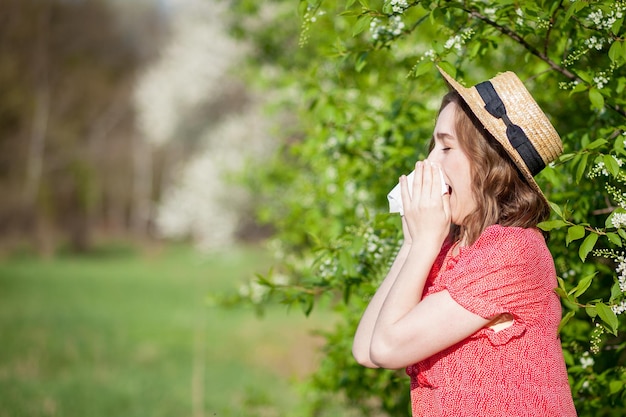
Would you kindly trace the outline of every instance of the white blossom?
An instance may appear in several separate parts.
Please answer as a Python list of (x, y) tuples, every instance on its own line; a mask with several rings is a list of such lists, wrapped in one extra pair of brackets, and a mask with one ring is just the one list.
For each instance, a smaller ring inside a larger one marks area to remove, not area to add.
[(626, 312), (626, 300), (622, 300), (619, 304), (613, 305), (612, 304), (611, 308), (616, 315), (620, 315)]
[[(608, 177), (610, 176), (610, 174), (604, 162), (605, 161), (600, 161), (595, 164), (595, 165), (590, 171), (589, 176), (590, 178), (594, 178), (599, 175), (602, 175)], [(611, 155), (616, 162), (619, 167), (623, 166), (624, 162), (623, 160), (613, 155)]]
[(580, 359), (580, 362), (583, 369), (587, 368), (594, 365), (595, 362), (593, 358), (589, 353), (590, 352), (584, 352)]
[(244, 56), (245, 48), (228, 35), (224, 18), (228, 5), (224, 2), (195, 0), (187, 2), (173, 18), (171, 40), (164, 49), (159, 60), (147, 69), (136, 85), (134, 95), (139, 129), (150, 143), (161, 145), (175, 138), (176, 132), (186, 115), (197, 106), (205, 102), (208, 97), (219, 97), (224, 85), (224, 78), (235, 63)]
[(405, 24), (402, 20), (401, 16), (392, 16), (390, 19), (389, 31), (394, 35), (397, 36), (401, 34), (403, 29), (405, 28)]
[(576, 271), (575, 271), (572, 269), (568, 270), (570, 271), (566, 271), (562, 273), (562, 277), (565, 278), (574, 277), (576, 275)]
[(459, 35), (455, 35), (447, 40), (444, 46), (447, 49), (455, 49), (460, 50), (462, 45), (461, 41), (461, 37)]
[(405, 0), (390, 0), (389, 4), (392, 8), (393, 13), (400, 13), (398, 14), (404, 13), (404, 12), (409, 6), (407, 1)]
[(626, 293), (626, 259), (623, 257), (625, 256), (621, 256), (617, 258), (618, 264), (616, 268), (616, 272), (618, 280), (620, 291), (621, 289), (622, 293)]
[(267, 131), (266, 122), (261, 115), (252, 110), (244, 113), (233, 115), (206, 132), (203, 141), (206, 147), (184, 166), (180, 170), (170, 187), (166, 191), (157, 210), (155, 223), (160, 236), (171, 238), (191, 237), (198, 247), (203, 250), (209, 250), (233, 243), (242, 213), (242, 207), (249, 203), (249, 198), (244, 189), (229, 181), (228, 176), (243, 169), (247, 159), (252, 155), (259, 159), (271, 152), (271, 146), (263, 134)]
[(604, 44), (604, 39), (598, 38), (595, 36), (591, 36), (589, 39), (585, 40), (585, 44), (589, 49), (593, 49), (600, 50), (603, 48)]
[(602, 22), (603, 14), (602, 10), (592, 11), (588, 16), (588, 19), (594, 23), (594, 24), (599, 26)]
[(626, 213), (614, 213), (611, 219), (611, 224), (612, 222), (613, 227), (618, 229), (624, 227), (626, 227)]
[(432, 49), (430, 49), (423, 53), (422, 59), (430, 59), (431, 61), (433, 60), (435, 56), (435, 51)]
[(474, 32), (471, 28), (466, 28), (459, 33), (451, 37), (445, 42), (444, 47), (447, 49), (455, 49), (459, 52), (468, 39), (469, 39), (473, 36)]
[(491, 7), (489, 7), (483, 10), (484, 15), (492, 19), (496, 17), (496, 9)]
[(239, 289), (239, 293), (242, 297), (251, 299), (250, 300), (254, 303), (258, 304), (262, 302), (264, 297), (269, 292), (269, 288), (254, 281), (242, 285)]
[(381, 23), (380, 19), (376, 18), (373, 18), (370, 23), (370, 32), (372, 33), (372, 37), (375, 41), (379, 38), (381, 30)]
[(594, 76), (593, 80), (596, 85), (598, 89), (602, 89), (609, 82), (609, 78), (604, 74), (606, 73), (600, 73), (595, 76)]
[(372, 19), (370, 23), (370, 31), (374, 40), (383, 39), (387, 37), (392, 37), (401, 35), (405, 27), (405, 24), (402, 20), (402, 16), (398, 14), (388, 17), (388, 23), (386, 26), (382, 24), (381, 20), (377, 18)]
[(616, 9), (612, 10), (606, 14), (600, 9), (593, 11), (587, 16), (589, 20), (599, 29), (610, 30), (617, 20), (623, 18), (624, 4), (615, 4)]

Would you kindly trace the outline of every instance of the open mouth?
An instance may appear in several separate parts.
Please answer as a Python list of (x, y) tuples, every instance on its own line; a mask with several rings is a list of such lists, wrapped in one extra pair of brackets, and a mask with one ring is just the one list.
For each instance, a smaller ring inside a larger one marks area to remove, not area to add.
[(452, 193), (452, 187), (450, 185), (446, 184), (444, 184), (444, 186), (447, 190), (447, 192), (450, 196)]

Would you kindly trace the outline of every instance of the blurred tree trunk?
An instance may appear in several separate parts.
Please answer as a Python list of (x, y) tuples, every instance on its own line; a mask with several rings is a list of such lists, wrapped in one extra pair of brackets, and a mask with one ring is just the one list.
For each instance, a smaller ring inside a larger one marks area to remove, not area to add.
[(140, 135), (135, 135), (133, 139), (133, 145), (132, 149), (133, 155), (133, 196), (131, 208), (131, 227), (134, 233), (139, 237), (144, 237), (148, 236), (151, 216), (152, 192), (153, 174), (152, 176), (153, 160), (151, 150), (151, 145), (144, 140)]
[(47, 41), (50, 30), (50, 7), (45, 3), (37, 15), (35, 31), (36, 43), (34, 50), (34, 96), (32, 124), (26, 164), (26, 174), (23, 199), (23, 205), (34, 219), (34, 228), (35, 245), (40, 255), (49, 256), (54, 252), (54, 243), (48, 210), (39, 210), (39, 195), (42, 172), (44, 164), (45, 148), (50, 112), (49, 56)]
[(49, 113), (49, 87), (45, 78), (36, 88), (35, 97), (35, 109), (33, 117), (33, 124), (29, 147), (26, 176), (26, 183), (24, 189), (24, 202), (26, 207), (35, 207), (40, 184), (45, 150), (45, 143), (47, 132)]
[(136, 139), (132, 94), (137, 71), (157, 49), (160, 28), (164, 23), (148, 5), (116, 3), (117, 13), (109, 0), (77, 1), (53, 0), (0, 0), (0, 140), (0, 184), (3, 194), (0, 204), (0, 239), (30, 240), (42, 254), (53, 254), (56, 241), (64, 240), (76, 251), (88, 251), (97, 232), (127, 234), (135, 230), (145, 236), (153, 193), (151, 153)]

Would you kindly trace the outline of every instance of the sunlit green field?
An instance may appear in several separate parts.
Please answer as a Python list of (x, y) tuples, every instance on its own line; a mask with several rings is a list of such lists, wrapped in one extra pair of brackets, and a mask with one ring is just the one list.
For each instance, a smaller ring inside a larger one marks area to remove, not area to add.
[(218, 255), (202, 256), (185, 247), (175, 247), (139, 252), (123, 246), (106, 248), (91, 255), (79, 257), (61, 256), (51, 260), (42, 260), (26, 255), (0, 259), (0, 416), (128, 417), (187, 416), (296, 416), (299, 405), (298, 383), (320, 360), (316, 348), (320, 341), (309, 334), (320, 325), (296, 311), (289, 313), (282, 307), (273, 308), (261, 321), (247, 308), (225, 309), (209, 306), (206, 300), (210, 292), (234, 290), (255, 272), (262, 272), (268, 267), (264, 254), (260, 249), (241, 249)]

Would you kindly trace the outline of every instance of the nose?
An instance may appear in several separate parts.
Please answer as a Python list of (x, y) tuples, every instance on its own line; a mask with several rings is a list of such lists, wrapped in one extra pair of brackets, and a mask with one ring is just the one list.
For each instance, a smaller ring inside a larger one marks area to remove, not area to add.
[(428, 160), (429, 161), (437, 164), (440, 166), (442, 166), (443, 158), (442, 158), (440, 153), (434, 150), (432, 151), (431, 151), (427, 158)]

